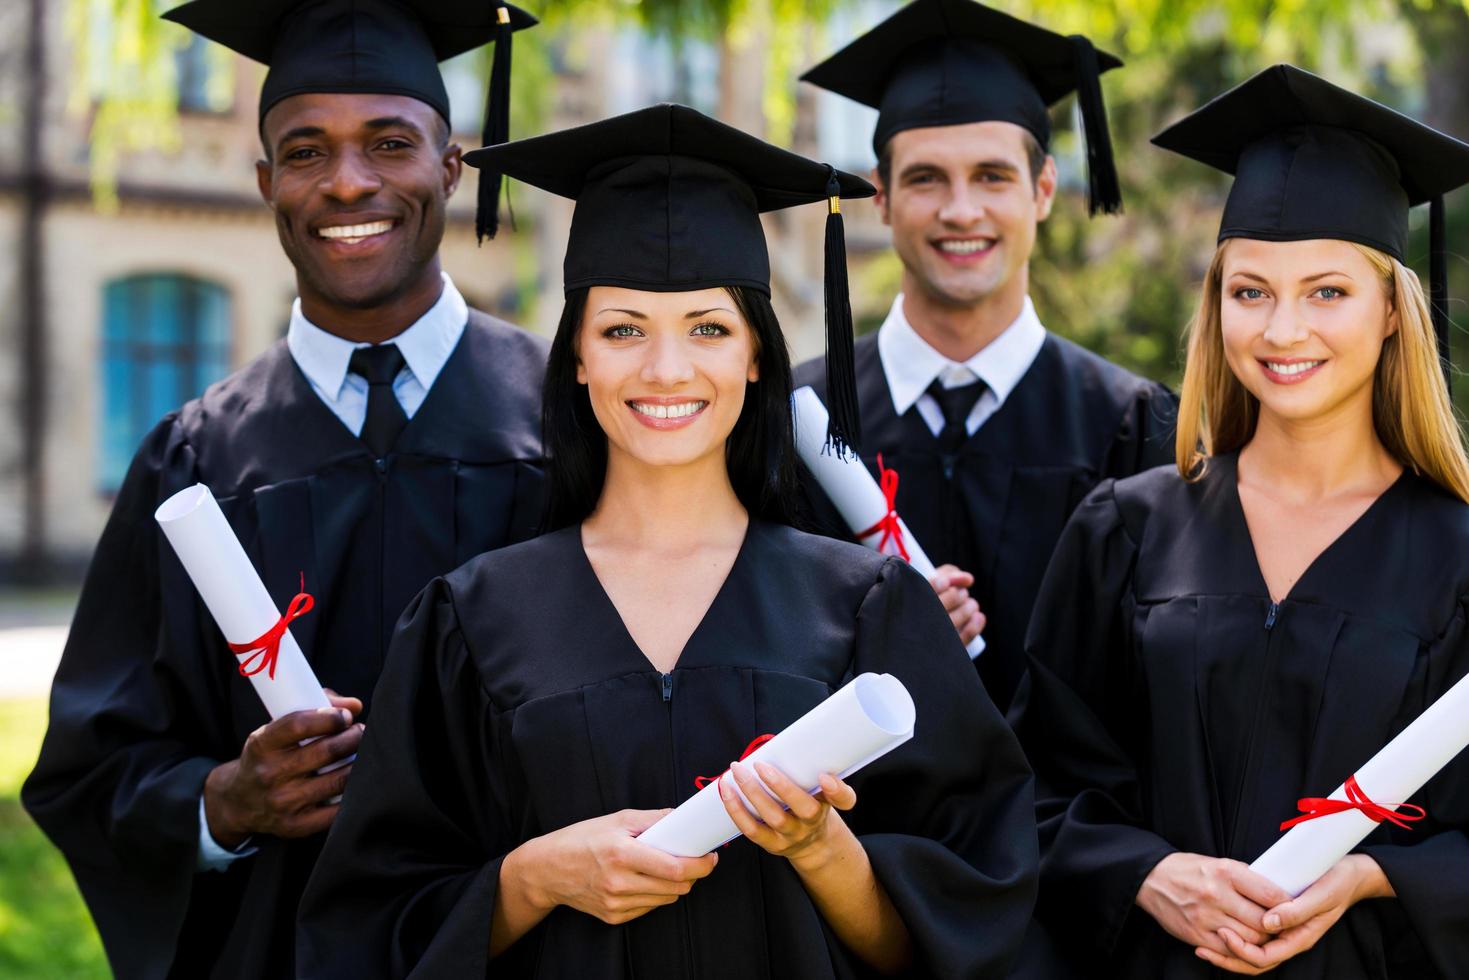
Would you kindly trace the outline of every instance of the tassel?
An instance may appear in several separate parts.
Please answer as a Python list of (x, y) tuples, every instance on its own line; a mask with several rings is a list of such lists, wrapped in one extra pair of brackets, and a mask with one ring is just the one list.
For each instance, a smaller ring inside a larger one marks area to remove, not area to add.
[(1087, 161), (1089, 214), (1094, 215), (1100, 211), (1110, 215), (1122, 212), (1122, 197), (1107, 122), (1100, 80), (1100, 73), (1096, 51), (1089, 39), (1080, 35), (1072, 35), (1077, 97), (1083, 124)]
[(1429, 296), (1432, 323), (1437, 340), (1439, 356), (1447, 387), (1452, 392), (1452, 359), (1450, 343), (1450, 322), (1448, 313), (1449, 295), (1447, 276), (1445, 208), (1443, 195), (1433, 197), (1430, 206), (1429, 235), (1430, 259), (1430, 277)]
[[(488, 88), (482, 141), (482, 145), (489, 146), (507, 142), (509, 138), (509, 108), (513, 29), (509, 8), (502, 2), (497, 5), (498, 28), (494, 46), (491, 74)], [(479, 173), (476, 220), (476, 236), (481, 245), (486, 238), (494, 238), (499, 226), (499, 202), (503, 176), (497, 171), (486, 168)]]
[(834, 169), (828, 168), (827, 192), (829, 211), (826, 222), (824, 273), (828, 428), (826, 448), (840, 455), (849, 450), (857, 453), (860, 443), (860, 425), (856, 388), (853, 320), (850, 304), (843, 218), (840, 209), (840, 185)]

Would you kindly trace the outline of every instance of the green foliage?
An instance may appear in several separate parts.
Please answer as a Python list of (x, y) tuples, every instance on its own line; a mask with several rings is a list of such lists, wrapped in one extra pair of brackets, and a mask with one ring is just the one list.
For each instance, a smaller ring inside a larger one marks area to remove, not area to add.
[(101, 943), (64, 860), (22, 810), (18, 797), (19, 787), (35, 761), (46, 724), (46, 705), (43, 699), (0, 701), (0, 976), (22, 980), (83, 980), (110, 977)]

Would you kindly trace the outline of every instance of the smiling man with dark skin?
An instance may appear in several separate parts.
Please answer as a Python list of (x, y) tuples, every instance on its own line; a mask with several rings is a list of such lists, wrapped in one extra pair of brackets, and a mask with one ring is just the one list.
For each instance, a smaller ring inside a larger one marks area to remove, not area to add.
[[(1055, 542), (1072, 510), (1097, 482), (1172, 461), (1173, 396), (1161, 386), (1138, 377), (1045, 330), (1029, 297), (1029, 268), (1040, 222), (1049, 217), (1058, 187), (1057, 163), (1049, 154), (1049, 105), (1077, 90), (1089, 153), (1089, 195), (1094, 210), (1117, 211), (1121, 205), (1100, 96), (1099, 74), (1121, 64), (1080, 37), (1064, 37), (968, 0), (916, 0), (803, 76), (808, 81), (877, 108), (875, 200), (903, 267), (902, 290), (877, 334), (859, 339), (855, 352), (864, 459), (876, 474), (881, 464), (899, 474), (896, 509), (938, 569), (932, 581), (995, 703), (1005, 711), (1020, 684), (1031, 607)], [(834, 534), (848, 532), (819, 488), (807, 479), (813, 520)], [(795, 380), (825, 394), (821, 363), (798, 367)]]
[[(400, 611), (425, 584), (476, 554), (534, 535), (541, 515), (540, 387), (547, 346), (523, 331), (468, 307), (439, 263), (449, 200), (462, 178), (461, 148), (452, 142), (438, 60), (535, 22), (517, 10), (486, 5), (482, 24), (466, 25), (458, 4), (438, 23), (439, 0), (268, 0), (243, 27), (234, 0), (196, 0), (168, 16), (272, 66), (262, 94), (260, 188), (298, 281), (286, 339), (160, 422), (137, 453), (92, 562), (53, 690), (50, 730), (22, 800), (69, 861), (118, 977), (292, 977), (295, 906), (351, 775), (385, 648)], [(161, 501), (198, 482), (210, 487), (280, 610), (302, 589), (315, 597), (314, 609), (290, 628), (334, 706), (270, 718), (151, 517)]]

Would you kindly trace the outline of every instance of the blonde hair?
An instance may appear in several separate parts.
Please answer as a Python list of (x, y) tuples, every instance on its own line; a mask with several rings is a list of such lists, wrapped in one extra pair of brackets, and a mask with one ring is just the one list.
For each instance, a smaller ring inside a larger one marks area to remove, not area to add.
[[(1386, 449), (1404, 466), (1436, 483), (1465, 502), (1469, 502), (1469, 456), (1444, 383), (1427, 301), (1417, 274), (1384, 252), (1353, 243), (1381, 277), (1391, 309), (1397, 313), (1397, 329), (1385, 339), (1373, 381), (1372, 413), (1376, 434)], [(1216, 251), (1205, 278), (1199, 308), (1188, 330), (1186, 366), (1181, 392), (1176, 442), (1177, 466), (1186, 481), (1202, 477), (1211, 456), (1240, 449), (1254, 436), (1260, 403), (1238, 380), (1225, 359), (1221, 326), (1221, 310), (1224, 255), (1229, 242), (1225, 240)]]

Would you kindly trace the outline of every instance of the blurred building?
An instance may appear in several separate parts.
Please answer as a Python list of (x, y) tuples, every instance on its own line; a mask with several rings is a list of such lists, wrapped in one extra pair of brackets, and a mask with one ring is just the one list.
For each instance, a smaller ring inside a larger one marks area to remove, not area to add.
[[(92, 190), (91, 112), (71, 111), (83, 62), (63, 21), (65, 5), (41, 0), (0, 4), (0, 397), (12, 410), (0, 413), (0, 582), (74, 579), (85, 566), (137, 444), (162, 415), (254, 357), (283, 335), (295, 290), (294, 277), (255, 185), (257, 98), (264, 69), (198, 41), (175, 53), (181, 140), (176, 151), (122, 154), (113, 208), (98, 208)], [(758, 133), (764, 132), (762, 58), (747, 56), (770, 39), (757, 36), (720, 44), (678, 43), (612, 25), (589, 25), (547, 38), (555, 83), (544, 128), (572, 125), (662, 100), (684, 101)], [(442, 251), (445, 266), (471, 304), (545, 333), (554, 328), (560, 305), (560, 266), (571, 204), (522, 186), (511, 189), (518, 227), (477, 248), (472, 225), (475, 174), (467, 170)], [(822, 208), (770, 216), (768, 223), (777, 304), (797, 358), (820, 353)], [(797, 97), (794, 148), (866, 172), (872, 117), (807, 90)], [(470, 54), (445, 65), (458, 142), (475, 145), (483, 99), (483, 58)], [(857, 206), (846, 215), (854, 269), (886, 244), (873, 208)], [(870, 24), (892, 2), (873, 0), (842, 18)]]

